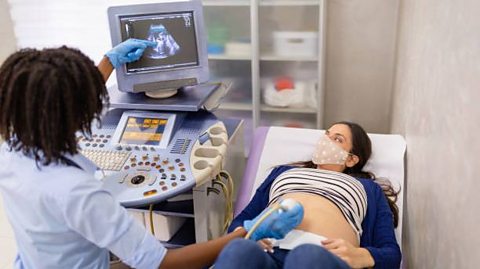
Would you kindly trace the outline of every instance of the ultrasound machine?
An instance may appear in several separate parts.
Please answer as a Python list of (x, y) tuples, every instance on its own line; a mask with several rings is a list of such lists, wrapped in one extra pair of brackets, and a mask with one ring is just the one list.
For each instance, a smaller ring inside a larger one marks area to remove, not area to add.
[[(112, 46), (130, 38), (156, 41), (157, 47), (146, 49), (140, 60), (116, 69), (117, 85), (109, 88), (110, 100), (110, 109), (102, 118), (101, 125), (93, 128), (91, 137), (79, 136), (79, 143), (82, 153), (99, 167), (97, 174), (103, 182), (103, 186), (125, 207), (141, 210), (144, 206), (156, 205), (153, 209), (163, 210), (160, 206), (183, 197), (192, 198), (193, 208), (182, 214), (193, 216), (195, 220), (195, 241), (205, 241), (223, 232), (212, 232), (213, 221), (220, 224), (232, 210), (233, 184), (223, 169), (235, 166), (237, 170), (243, 168), (243, 144), (238, 143), (242, 150), (234, 150), (242, 156), (229, 164), (226, 160), (232, 156), (226, 151), (232, 144), (233, 135), (241, 135), (241, 121), (220, 120), (209, 111), (216, 108), (229, 87), (222, 83), (208, 83), (209, 75), (206, 42), (206, 35), (203, 25), (202, 7), (200, 1), (193, 1), (109, 7), (108, 12)], [(221, 214), (215, 214), (219, 203), (210, 199), (211, 193), (219, 194), (218, 189), (225, 192)], [(208, 219), (211, 214), (223, 215), (222, 221)], [(165, 230), (170, 227), (160, 227), (156, 230)]]

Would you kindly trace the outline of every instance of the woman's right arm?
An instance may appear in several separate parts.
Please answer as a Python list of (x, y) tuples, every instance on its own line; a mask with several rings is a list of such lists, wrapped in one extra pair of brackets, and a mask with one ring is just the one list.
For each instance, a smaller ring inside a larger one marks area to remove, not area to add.
[(183, 268), (187, 269), (198, 268), (204, 268), (214, 263), (215, 260), (225, 245), (235, 238), (243, 238), (247, 233), (244, 228), (240, 228), (232, 232), (219, 238), (211, 240), (206, 242), (189, 245), (181, 248), (168, 250), (160, 265), (159, 269), (178, 269)]
[(126, 63), (137, 61), (142, 55), (144, 51), (147, 47), (153, 47), (157, 45), (156, 42), (146, 40), (134, 39), (129, 39), (122, 42), (107, 52), (100, 62), (97, 67), (102, 75), (106, 83), (114, 68), (117, 68)]
[(100, 72), (101, 73), (104, 80), (106, 82), (113, 71), (113, 66), (108, 58), (105, 55), (100, 62), (97, 67)]
[(373, 258), (375, 263), (374, 268), (381, 269), (386, 268), (384, 269), (400, 268), (402, 255), (394, 233), (393, 216), (385, 196), (380, 186), (377, 186), (375, 190), (375, 198), (377, 209), (376, 216), (375, 216), (372, 245), (365, 247), (370, 253)]

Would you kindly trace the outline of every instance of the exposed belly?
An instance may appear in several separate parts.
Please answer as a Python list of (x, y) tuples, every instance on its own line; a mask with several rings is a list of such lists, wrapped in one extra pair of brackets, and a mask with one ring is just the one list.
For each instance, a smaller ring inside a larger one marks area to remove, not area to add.
[(334, 239), (339, 238), (346, 240), (355, 246), (359, 246), (359, 244), (355, 231), (345, 218), (338, 207), (326, 198), (318, 195), (303, 193), (290, 193), (282, 196), (282, 198), (290, 198), (294, 199), (302, 204), (304, 208), (304, 217), (300, 225), (296, 229), (310, 232), (330, 238)]

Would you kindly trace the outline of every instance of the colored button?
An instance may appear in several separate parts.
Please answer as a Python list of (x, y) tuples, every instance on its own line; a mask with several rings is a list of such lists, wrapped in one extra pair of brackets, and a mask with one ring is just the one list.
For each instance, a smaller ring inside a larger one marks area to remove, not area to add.
[(162, 189), (164, 191), (165, 191), (169, 188), (167, 186), (163, 186)]
[(153, 195), (157, 193), (157, 190), (153, 189), (148, 191), (147, 191), (143, 193), (144, 196), (148, 196)]

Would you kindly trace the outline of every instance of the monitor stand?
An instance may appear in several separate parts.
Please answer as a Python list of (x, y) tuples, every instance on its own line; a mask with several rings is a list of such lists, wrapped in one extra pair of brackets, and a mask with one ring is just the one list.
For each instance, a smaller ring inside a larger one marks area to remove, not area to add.
[(172, 88), (170, 89), (154, 90), (145, 92), (145, 95), (151, 98), (157, 99), (161, 99), (168, 98), (178, 93), (178, 89)]
[(230, 89), (231, 83), (211, 83), (200, 84), (193, 86), (187, 86), (179, 89), (177, 94), (169, 98), (160, 99), (150, 98), (143, 93), (128, 93), (119, 91), (118, 86), (114, 85), (108, 88), (110, 99), (110, 108), (134, 109), (141, 110), (166, 111), (188, 111), (195, 112), (201, 109), (213, 110)]

